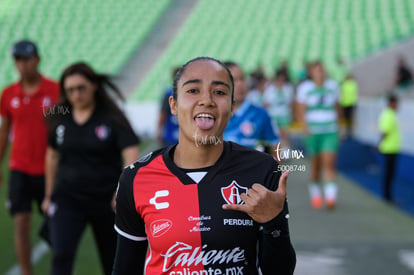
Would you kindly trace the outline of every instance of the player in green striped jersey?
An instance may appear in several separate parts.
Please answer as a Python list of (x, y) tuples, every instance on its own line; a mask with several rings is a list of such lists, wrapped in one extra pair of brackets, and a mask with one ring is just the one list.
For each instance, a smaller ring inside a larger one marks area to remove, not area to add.
[(321, 184), (323, 182), (323, 190), (325, 202), (328, 208), (334, 208), (336, 204), (337, 190), (337, 186), (335, 182), (336, 174), (336, 154), (339, 142), (338, 133), (338, 125), (340, 108), (338, 103), (339, 93), (337, 83), (327, 78), (326, 77), (324, 68), (322, 62), (315, 62), (311, 67), (310, 73), (311, 79), (304, 82), (297, 89), (298, 117), (302, 125), (305, 132), (305, 141), (311, 160), (311, 171), (309, 189), (312, 206), (316, 209), (320, 209), (323, 205), (323, 200)]

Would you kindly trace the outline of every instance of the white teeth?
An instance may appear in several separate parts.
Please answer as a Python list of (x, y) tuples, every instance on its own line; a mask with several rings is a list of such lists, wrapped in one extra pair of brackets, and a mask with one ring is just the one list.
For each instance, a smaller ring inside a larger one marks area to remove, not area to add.
[(200, 114), (195, 117), (200, 118), (207, 118), (214, 119), (214, 117), (212, 115), (208, 114)]

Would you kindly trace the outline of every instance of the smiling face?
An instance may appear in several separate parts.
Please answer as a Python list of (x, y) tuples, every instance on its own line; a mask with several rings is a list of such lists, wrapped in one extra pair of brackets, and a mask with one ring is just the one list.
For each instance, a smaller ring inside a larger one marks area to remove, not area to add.
[(228, 72), (222, 65), (213, 60), (200, 59), (192, 62), (187, 65), (177, 83), (177, 98), (170, 97), (170, 105), (172, 113), (177, 116), (179, 127), (179, 143), (185, 143), (190, 142), (197, 145), (207, 145), (216, 144), (222, 140), (223, 133), (226, 127), (232, 111), (232, 83)]

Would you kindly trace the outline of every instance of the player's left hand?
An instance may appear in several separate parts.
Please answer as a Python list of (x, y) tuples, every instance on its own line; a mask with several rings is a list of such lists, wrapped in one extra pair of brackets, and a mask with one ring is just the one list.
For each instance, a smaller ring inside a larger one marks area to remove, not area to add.
[(242, 193), (240, 196), (244, 203), (245, 204), (225, 204), (221, 207), (225, 210), (233, 210), (245, 212), (247, 214), (255, 221), (259, 223), (265, 223), (271, 220), (277, 216), (282, 210), (285, 202), (286, 196), (286, 184), (289, 171), (285, 171), (282, 175), (279, 180), (279, 185), (277, 191), (272, 191), (268, 189), (262, 185), (257, 183), (253, 184), (247, 193)]

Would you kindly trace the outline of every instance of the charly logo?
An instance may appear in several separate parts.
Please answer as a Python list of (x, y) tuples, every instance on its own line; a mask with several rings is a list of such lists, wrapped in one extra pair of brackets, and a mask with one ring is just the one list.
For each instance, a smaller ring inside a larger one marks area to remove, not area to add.
[(172, 228), (172, 221), (167, 219), (159, 219), (161, 220), (157, 220), (151, 223), (150, 227), (151, 233), (153, 237), (159, 237), (163, 235)]
[(240, 197), (241, 193), (247, 193), (248, 188), (241, 186), (234, 180), (233, 180), (229, 186), (221, 188), (221, 192), (224, 199), (228, 204), (242, 204), (244, 203)]
[(167, 202), (162, 202), (156, 201), (160, 198), (168, 197), (169, 195), (169, 191), (167, 190), (160, 190), (162, 191), (157, 191), (154, 196), (149, 201), (149, 203), (154, 205), (157, 210), (163, 209), (167, 209), (169, 207), (169, 203)]

